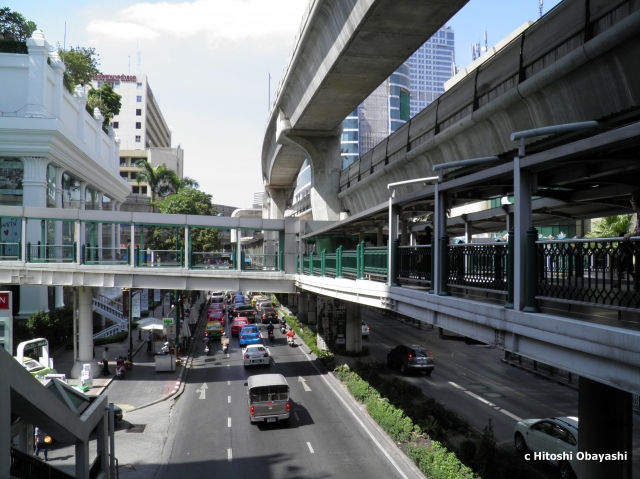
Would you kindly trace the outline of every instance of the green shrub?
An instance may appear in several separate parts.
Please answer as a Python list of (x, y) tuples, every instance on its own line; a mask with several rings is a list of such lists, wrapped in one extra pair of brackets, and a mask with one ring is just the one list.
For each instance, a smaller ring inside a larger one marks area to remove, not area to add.
[(475, 463), (475, 457), (477, 449), (475, 442), (469, 439), (464, 439), (460, 444), (458, 453), (458, 457), (463, 463), (472, 468), (474, 467)]
[(150, 311), (148, 310), (142, 310), (140, 313), (141, 317), (148, 317), (150, 315)]
[(479, 476), (474, 473), (471, 469), (460, 462), (454, 453), (450, 452), (437, 441), (433, 441), (431, 449), (423, 446), (411, 445), (407, 445), (407, 454), (415, 463), (421, 471), (431, 479), (477, 479)]
[(347, 382), (347, 387), (349, 391), (354, 397), (358, 401), (363, 403), (372, 397), (376, 399), (380, 397), (378, 393), (372, 388), (368, 384), (368, 383), (360, 379), (355, 379)]
[[(411, 434), (415, 429), (413, 423), (409, 417), (405, 416), (401, 410), (390, 404), (387, 399), (380, 398), (375, 396), (369, 396), (365, 403), (368, 412), (372, 417), (394, 441), (405, 442), (409, 441)], [(417, 429), (415, 432), (419, 432)]]
[(123, 331), (111, 336), (100, 338), (94, 339), (94, 346), (109, 344), (123, 341), (128, 338), (128, 331)]
[(0, 40), (0, 52), (5, 53), (9, 53), (28, 54), (28, 50), (26, 42), (14, 40)]

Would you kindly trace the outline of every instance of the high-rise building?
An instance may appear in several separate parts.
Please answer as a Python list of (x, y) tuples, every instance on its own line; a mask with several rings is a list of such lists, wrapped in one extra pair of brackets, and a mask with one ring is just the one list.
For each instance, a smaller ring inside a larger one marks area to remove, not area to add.
[(410, 110), (410, 69), (408, 63), (404, 63), (360, 104), (343, 122), (343, 132), (341, 142), (342, 169), (346, 168), (409, 120)]
[(112, 118), (112, 127), (120, 139), (121, 149), (126, 150), (146, 149), (154, 147), (171, 148), (171, 132), (156, 101), (148, 82), (146, 74), (142, 73), (137, 75), (94, 75), (93, 88), (99, 88), (103, 83), (107, 83), (122, 97), (120, 113)]
[(455, 45), (454, 32), (451, 27), (445, 26), (440, 29), (411, 56), (408, 61), (410, 68), (410, 89), (411, 93), (410, 116), (414, 116), (425, 108), (445, 91), (444, 83), (454, 75), (455, 61)]

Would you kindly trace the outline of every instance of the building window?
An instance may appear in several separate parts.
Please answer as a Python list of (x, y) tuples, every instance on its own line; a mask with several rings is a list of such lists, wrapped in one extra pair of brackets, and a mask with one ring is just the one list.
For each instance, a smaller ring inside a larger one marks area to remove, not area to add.
[(147, 193), (147, 188), (148, 187), (144, 186), (142, 187), (141, 188), (141, 194), (146, 195)]
[(141, 129), (141, 122), (136, 122), (135, 124), (135, 128), (137, 129)]
[(142, 102), (142, 96), (136, 96), (136, 102)]
[(142, 110), (140, 109), (136, 109), (136, 116), (141, 116), (142, 112)]
[(140, 143), (141, 141), (141, 136), (137, 135), (136, 137), (135, 135), (135, 141), (136, 143)]
[(143, 83), (139, 82), (137, 84), (137, 89), (142, 89), (142, 84)]
[(128, 173), (126, 172), (120, 172), (120, 176), (125, 179), (128, 179)]
[(139, 187), (137, 186), (133, 186), (132, 189), (132, 193), (135, 194), (139, 194)]
[(126, 166), (126, 158), (120, 157), (120, 166)]
[(137, 178), (137, 172), (131, 172), (130, 177), (131, 177), (131, 181), (135, 181)]
[(118, 129), (119, 127), (119, 122), (112, 122), (111, 124), (113, 129)]

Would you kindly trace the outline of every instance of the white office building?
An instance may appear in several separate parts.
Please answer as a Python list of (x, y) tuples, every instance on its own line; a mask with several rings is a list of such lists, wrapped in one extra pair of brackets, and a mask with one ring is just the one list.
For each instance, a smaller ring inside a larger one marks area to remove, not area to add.
[(440, 29), (411, 56), (408, 61), (410, 68), (410, 88), (411, 92), (410, 117), (414, 116), (429, 105), (445, 91), (444, 83), (453, 76), (455, 61), (455, 43), (454, 32), (451, 27), (445, 26)]

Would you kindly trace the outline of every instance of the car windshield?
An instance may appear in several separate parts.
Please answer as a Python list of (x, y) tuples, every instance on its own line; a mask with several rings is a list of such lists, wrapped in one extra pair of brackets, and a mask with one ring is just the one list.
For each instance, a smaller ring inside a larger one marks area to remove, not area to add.
[(240, 321), (234, 321), (233, 326), (240, 327), (245, 325), (249, 323), (248, 322), (244, 320)]
[(245, 334), (258, 334), (258, 329), (255, 327), (246, 327), (242, 329), (242, 333)]

